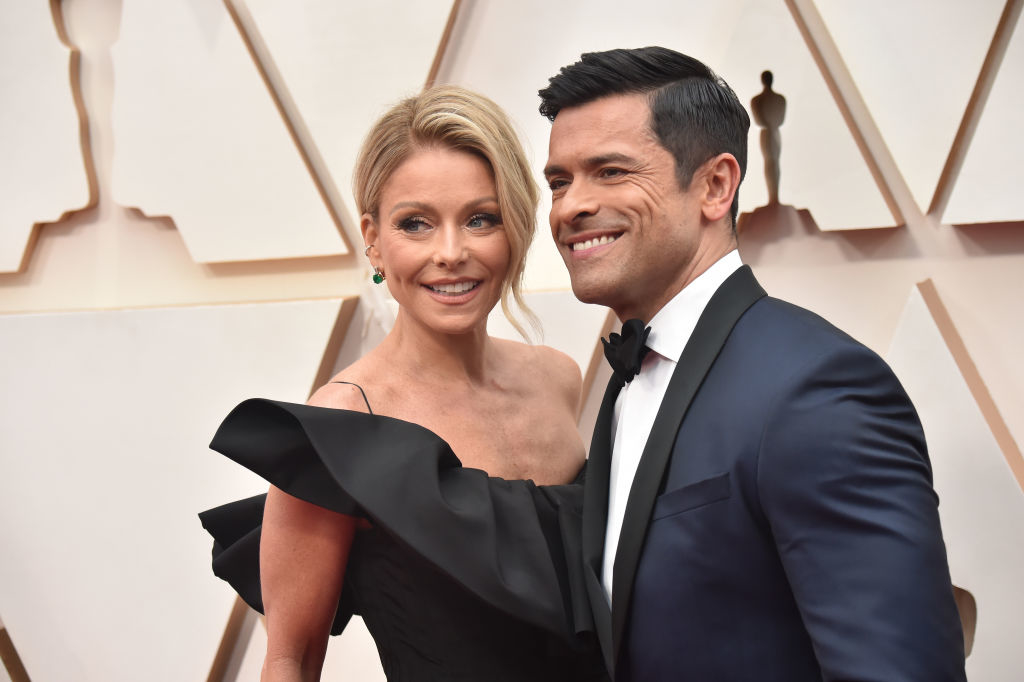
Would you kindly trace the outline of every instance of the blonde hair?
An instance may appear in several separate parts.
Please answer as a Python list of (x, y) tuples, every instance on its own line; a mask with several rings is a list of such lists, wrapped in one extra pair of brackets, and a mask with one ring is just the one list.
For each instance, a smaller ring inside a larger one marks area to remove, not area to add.
[(510, 296), (535, 330), (539, 327), (536, 317), (522, 299), (521, 288), (526, 256), (534, 235), (538, 196), (538, 191), (521, 145), (509, 119), (501, 108), (487, 97), (457, 86), (443, 85), (430, 88), (395, 105), (378, 120), (364, 140), (354, 171), (353, 188), (358, 212), (378, 218), (379, 203), (384, 187), (395, 171), (410, 155), (421, 149), (438, 146), (475, 153), (487, 162), (493, 173), (503, 223), (510, 250), (509, 268), (501, 284), (501, 308), (507, 319), (525, 339), (528, 335), (511, 312)]

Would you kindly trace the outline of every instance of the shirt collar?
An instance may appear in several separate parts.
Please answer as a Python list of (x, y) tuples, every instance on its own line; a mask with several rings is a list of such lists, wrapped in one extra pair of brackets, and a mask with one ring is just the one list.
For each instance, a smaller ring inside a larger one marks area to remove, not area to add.
[(702, 313), (713, 295), (727, 278), (743, 265), (738, 252), (734, 249), (722, 257), (685, 287), (657, 312), (649, 323), (651, 330), (646, 342), (647, 346), (660, 355), (674, 362), (678, 361)]

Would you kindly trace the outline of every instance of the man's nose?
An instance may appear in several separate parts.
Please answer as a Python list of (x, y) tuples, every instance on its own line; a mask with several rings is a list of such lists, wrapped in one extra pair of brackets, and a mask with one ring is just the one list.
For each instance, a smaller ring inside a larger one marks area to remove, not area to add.
[(565, 187), (561, 195), (552, 202), (551, 220), (553, 225), (559, 223), (574, 225), (584, 218), (597, 214), (599, 204), (595, 188), (588, 183), (581, 181), (576, 181)]

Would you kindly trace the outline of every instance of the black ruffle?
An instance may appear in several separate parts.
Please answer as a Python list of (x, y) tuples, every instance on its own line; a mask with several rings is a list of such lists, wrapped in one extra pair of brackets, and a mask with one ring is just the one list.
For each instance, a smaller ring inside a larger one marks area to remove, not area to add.
[[(537, 486), (531, 481), (491, 478), (484, 471), (463, 467), (449, 445), (430, 430), (402, 420), (362, 413), (252, 398), (238, 405), (221, 424), (210, 447), (265, 478), (268, 482), (294, 496), (337, 512), (364, 517), (498, 610), (565, 638), (592, 628), (582, 578), (579, 542), (583, 485)], [(200, 514), (202, 524), (214, 537), (213, 563), (214, 573), (231, 584), (249, 605), (262, 613), (259, 579), (259, 540), (265, 494), (214, 508)], [(344, 589), (331, 633), (339, 634), (353, 613), (351, 595)]]

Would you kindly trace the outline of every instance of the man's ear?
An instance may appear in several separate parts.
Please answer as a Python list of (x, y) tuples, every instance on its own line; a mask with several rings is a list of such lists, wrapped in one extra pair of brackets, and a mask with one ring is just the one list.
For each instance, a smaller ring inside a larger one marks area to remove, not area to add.
[(704, 190), (702, 205), (702, 212), (706, 220), (710, 222), (717, 222), (729, 215), (734, 198), (741, 180), (741, 174), (738, 162), (732, 154), (722, 153), (706, 162), (702, 170), (703, 186)]

